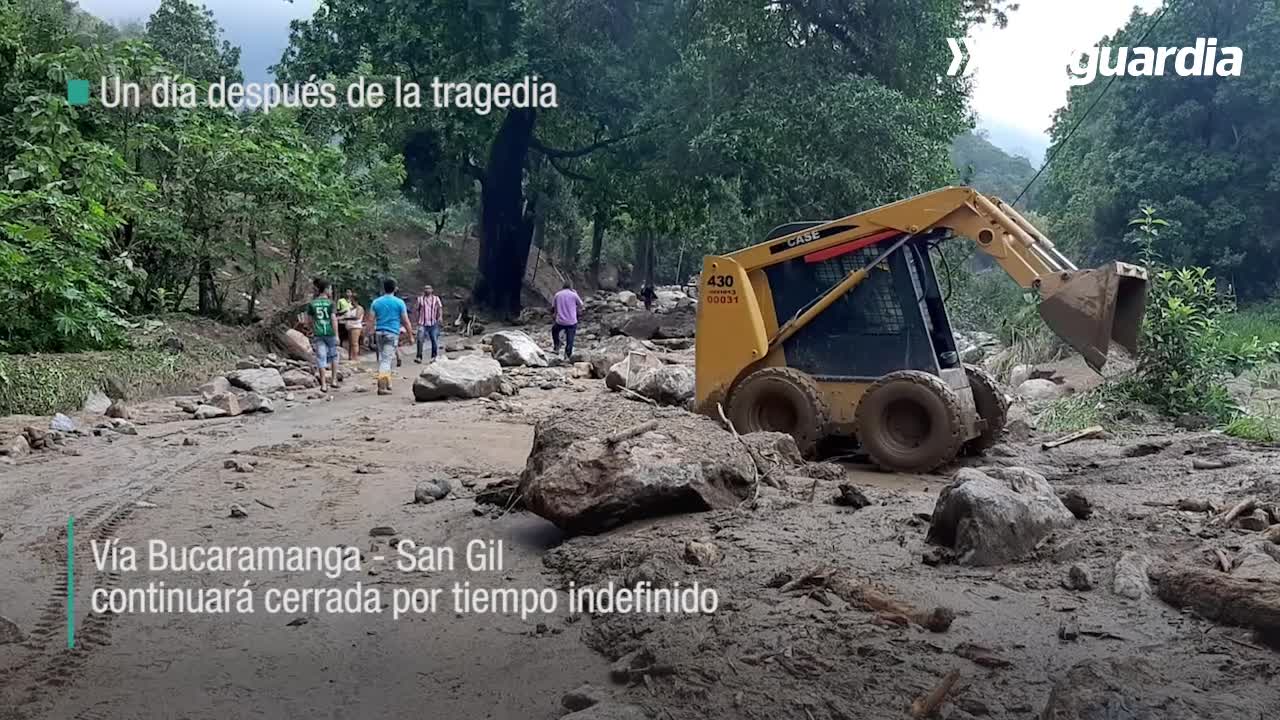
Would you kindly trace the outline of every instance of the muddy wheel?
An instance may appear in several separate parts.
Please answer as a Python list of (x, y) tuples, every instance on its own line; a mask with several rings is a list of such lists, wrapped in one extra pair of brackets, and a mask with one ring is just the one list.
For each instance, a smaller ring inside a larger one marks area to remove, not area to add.
[(856, 430), (858, 441), (874, 462), (886, 470), (902, 472), (929, 472), (953, 460), (959, 452), (964, 441), (964, 427), (959, 399), (956, 393), (937, 376), (921, 371), (908, 370), (891, 373), (876, 381), (863, 396), (855, 413)]
[(964, 367), (975, 402), (977, 414), (987, 425), (981, 435), (965, 443), (962, 450), (967, 454), (979, 454), (993, 446), (1003, 434), (1007, 419), (1008, 402), (1005, 395), (993, 377), (984, 370), (976, 366), (966, 364)]
[(825, 434), (828, 417), (827, 407), (813, 379), (804, 372), (792, 368), (770, 367), (752, 373), (735, 386), (729, 397), (728, 416), (738, 433), (769, 431), (786, 433), (794, 438), (802, 454), (811, 455)]

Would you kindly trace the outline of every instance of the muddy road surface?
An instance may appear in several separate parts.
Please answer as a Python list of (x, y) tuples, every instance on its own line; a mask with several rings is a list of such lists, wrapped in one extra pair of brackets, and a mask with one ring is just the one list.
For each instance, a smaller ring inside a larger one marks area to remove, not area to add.
[[(1213, 525), (1214, 513), (1177, 510), (1178, 498), (1208, 498), (1218, 511), (1248, 496), (1280, 502), (1280, 451), (1204, 433), (1086, 440), (1043, 451), (1035, 435), (1003, 444), (981, 463), (1035, 468), (1060, 491), (1074, 488), (1090, 500), (1092, 516), (1050, 536), (1023, 562), (974, 568), (938, 559), (924, 540), (944, 476), (897, 476), (846, 464), (845, 475), (766, 488), (740, 509), (642, 520), (598, 536), (567, 538), (539, 516), (476, 506), (474, 494), (523, 470), (537, 421), (568, 405), (627, 402), (594, 379), (532, 384), (506, 401), (413, 403), (403, 378), (391, 398), (355, 390), (373, 379), (364, 373), (326, 399), (305, 394), (267, 414), (197, 422), (162, 400), (137, 407), (138, 435), (80, 436), (61, 451), (36, 453), (0, 471), (0, 612), (23, 636), (0, 646), (0, 719), (71, 718), (561, 718), (565, 693), (587, 682), (640, 714), (586, 715), (582, 718), (792, 718), (810, 720), (913, 717), (913, 710), (943, 718), (1256, 719), (1280, 717), (1280, 652), (1248, 628), (1217, 624), (1146, 593), (1116, 593), (1122, 555), (1211, 566), (1250, 542), (1251, 531)], [(503, 587), (554, 588), (611, 581), (695, 582), (718, 589), (715, 614), (571, 616), (563, 609), (548, 616), (441, 612), (393, 620), (386, 614), (98, 614), (88, 608), (92, 589), (145, 585), (149, 579), (209, 588), (240, 586), (248, 577), (256, 587), (447, 587), (458, 580)], [(112, 539), (139, 547), (156, 537), (174, 546), (351, 546), (364, 555), (361, 572), (332, 579), (321, 573), (146, 573), (96, 568), (91, 541)], [(401, 572), (388, 546), (398, 538), (460, 548), (472, 540), (503, 541), (505, 566), (500, 572)], [(952, 619), (942, 632), (866, 606), (867, 587), (910, 607), (945, 608)], [(76, 648), (67, 649), (67, 526), (74, 516)], [(415, 484), (433, 476), (450, 479), (452, 494), (432, 504), (414, 504)], [(858, 509), (832, 504), (841, 483), (858, 485), (872, 504)], [(689, 557), (690, 541), (716, 547), (713, 559)], [(942, 690), (933, 709), (918, 703)]]

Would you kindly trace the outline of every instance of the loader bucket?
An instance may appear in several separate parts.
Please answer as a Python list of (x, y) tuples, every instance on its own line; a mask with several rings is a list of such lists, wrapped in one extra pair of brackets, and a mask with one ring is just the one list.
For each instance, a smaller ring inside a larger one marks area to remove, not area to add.
[(1072, 271), (1042, 298), (1038, 311), (1047, 326), (1082, 355), (1090, 367), (1099, 372), (1106, 363), (1110, 344), (1113, 340), (1132, 355), (1136, 354), (1138, 341), (1146, 305), (1147, 277), (1145, 268), (1117, 262), (1096, 269)]

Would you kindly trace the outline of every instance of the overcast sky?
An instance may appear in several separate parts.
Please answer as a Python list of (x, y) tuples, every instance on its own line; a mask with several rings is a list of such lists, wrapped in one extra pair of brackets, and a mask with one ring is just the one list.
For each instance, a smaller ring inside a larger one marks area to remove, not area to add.
[[(1125, 23), (1135, 3), (1147, 10), (1159, 6), (1161, 0), (1021, 0), (1019, 9), (1011, 14), (1007, 29), (980, 28), (970, 37), (975, 59), (973, 106), (997, 143), (1009, 150), (1022, 150), (1036, 161), (1047, 142), (1046, 133), (1053, 111), (1064, 103), (1068, 86), (1064, 69), (1071, 50), (1095, 45), (1103, 35), (1110, 34)], [(241, 47), (245, 76), (251, 82), (271, 79), (266, 68), (277, 62), (288, 41), (289, 20), (310, 15), (319, 0), (203, 0), (223, 27), (229, 40)], [(79, 0), (83, 9), (110, 21), (145, 20), (161, 0)]]

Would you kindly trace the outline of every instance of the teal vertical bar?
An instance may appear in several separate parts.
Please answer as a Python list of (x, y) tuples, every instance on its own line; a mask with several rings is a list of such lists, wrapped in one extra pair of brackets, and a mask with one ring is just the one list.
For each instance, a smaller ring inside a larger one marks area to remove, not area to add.
[(74, 516), (69, 516), (67, 526), (67, 637), (68, 649), (75, 649), (75, 621), (74, 614), (75, 594), (74, 585), (75, 581), (74, 574)]

